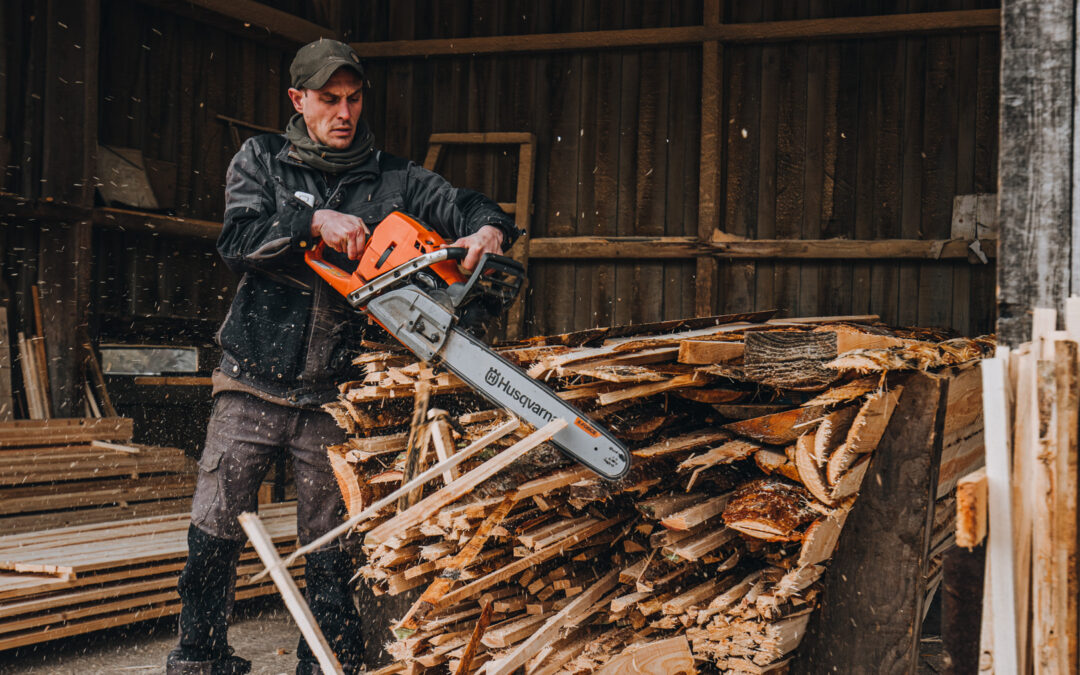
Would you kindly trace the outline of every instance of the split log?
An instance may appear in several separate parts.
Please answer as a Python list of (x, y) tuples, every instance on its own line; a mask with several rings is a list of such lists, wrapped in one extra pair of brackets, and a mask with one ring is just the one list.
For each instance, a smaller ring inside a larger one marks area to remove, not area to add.
[(763, 478), (746, 483), (733, 493), (723, 512), (724, 523), (730, 528), (767, 541), (791, 541), (802, 538), (797, 529), (813, 520), (816, 513), (809, 505), (810, 496), (804, 488), (771, 478)]
[(785, 445), (794, 441), (812, 425), (822, 418), (825, 411), (824, 407), (800, 407), (760, 417), (727, 424), (723, 428), (756, 441), (772, 445)]
[(755, 381), (779, 388), (811, 390), (821, 389), (836, 380), (836, 371), (825, 368), (825, 364), (837, 358), (837, 339), (835, 333), (806, 331), (753, 331), (746, 334), (743, 359), (746, 375)]
[(698, 340), (684, 340), (680, 342), (677, 360), (680, 364), (705, 365), (733, 361), (743, 356), (745, 343), (739, 342), (696, 339)]
[(872, 451), (877, 445), (891, 417), (903, 388), (898, 387), (886, 392), (882, 392), (869, 396), (852, 422), (845, 441), (839, 449), (827, 457), (827, 479), (830, 484), (835, 485), (842, 474), (849, 470), (862, 455)]
[(685, 635), (631, 647), (610, 661), (596, 675), (689, 675), (696, 672), (693, 656)]

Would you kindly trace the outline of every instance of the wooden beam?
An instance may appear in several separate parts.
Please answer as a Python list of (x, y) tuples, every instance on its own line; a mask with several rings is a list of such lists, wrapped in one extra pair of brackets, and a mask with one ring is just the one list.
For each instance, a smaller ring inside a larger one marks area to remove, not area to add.
[[(697, 237), (667, 237), (631, 236), (623, 237), (576, 236), (535, 238), (529, 241), (529, 257), (535, 259), (586, 259), (605, 260), (621, 258), (660, 259), (687, 259), (711, 256), (721, 260), (834, 259), (881, 259), (966, 260), (982, 264), (969, 249), (971, 242), (962, 239), (942, 240), (892, 239), (870, 240), (825, 239), (815, 240), (790, 240), (786, 239), (701, 242)], [(89, 216), (95, 226), (134, 231), (148, 231), (164, 235), (216, 239), (222, 229), (219, 222), (147, 213), (126, 209), (103, 207), (88, 209), (61, 202), (32, 200), (8, 193), (0, 193), (0, 220), (13, 219), (56, 221)], [(992, 260), (997, 257), (997, 240), (981, 238), (980, 245), (984, 254)]]
[(973, 31), (998, 31), (1001, 25), (1001, 14), (999, 10), (967, 10), (816, 19), (738, 24), (730, 24), (708, 31), (718, 39), (725, 42), (753, 43), (803, 40), (873, 38)]
[(137, 386), (212, 386), (212, 378), (200, 376), (136, 376), (132, 382)]
[[(1011, 426), (1010, 403), (1009, 350), (1005, 348), (994, 358), (983, 361), (981, 365), (984, 408), (988, 517), (993, 525), (988, 534), (986, 585), (988, 592), (984, 601), (984, 634), (980, 652), (989, 652), (997, 672), (1019, 672), (1017, 621), (1016, 562), (1014, 554), (1011, 452), (1013, 432)], [(1026, 610), (1023, 621), (1027, 621)]]
[(8, 306), (6, 302), (0, 304), (0, 422), (10, 421), (14, 419), (14, 398), (12, 386), (13, 362), (10, 346), (11, 342), (8, 325)]
[(220, 235), (222, 224), (218, 222), (147, 213), (132, 210), (106, 207), (93, 209), (92, 220), (95, 226), (108, 227), (125, 230), (147, 231), (164, 235), (214, 239)]
[(244, 512), (238, 519), (263, 563), (269, 571), (272, 578), (309, 647), (314, 654), (323, 672), (343, 675), (342, 667), (326, 640), (308, 605), (287, 568), (282, 562), (269, 534), (256, 514)]
[(279, 134), (284, 133), (282, 129), (255, 124), (251, 122), (217, 113), (216, 119), (228, 125), (233, 125), (260, 132), (272, 134)]
[(448, 132), (431, 134), (429, 142), (432, 145), (475, 144), (535, 144), (535, 137), (532, 133), (524, 132), (465, 132), (455, 133)]
[(322, 38), (339, 39), (340, 35), (334, 30), (317, 24), (253, 0), (140, 0), (146, 4), (184, 15), (205, 23), (210, 23), (247, 37), (264, 37), (268, 35), (279, 37), (296, 44), (305, 44)]
[[(521, 233), (515, 247), (511, 249), (511, 256), (523, 265), (527, 271), (531, 250), (531, 223), (533, 200), (536, 138), (533, 134), (507, 134), (507, 136), (522, 136), (519, 140), (518, 176), (514, 211), (515, 225)], [(509, 309), (506, 324), (506, 334), (508, 339), (520, 339), (524, 334), (525, 304), (524, 293)]]
[(131, 231), (147, 231), (165, 235), (215, 239), (219, 236), (222, 226), (220, 222), (149, 213), (134, 210), (106, 207), (89, 208), (61, 200), (46, 199), (36, 200), (0, 191), (0, 222), (19, 220), (47, 223), (60, 223), (87, 220), (95, 226)]
[[(861, 240), (832, 239), (814, 240), (749, 240), (703, 243), (695, 237), (612, 237), (582, 236), (578, 237), (549, 237), (533, 239), (530, 244), (530, 257), (550, 259), (614, 259), (618, 258), (683, 259), (711, 256), (720, 259), (907, 259), (948, 260), (967, 259), (981, 263), (969, 250), (969, 240), (925, 240), (903, 239)], [(987, 258), (996, 258), (996, 240), (978, 240)]]
[(67, 418), (46, 420), (16, 420), (0, 424), (0, 449), (6, 448), (85, 443), (97, 440), (127, 442), (132, 438), (133, 421), (129, 418)]
[(963, 10), (953, 11), (771, 22), (655, 28), (567, 33), (356, 43), (351, 44), (364, 59), (382, 59), (480, 54), (568, 51), (627, 48), (632, 49), (655, 48), (711, 42), (730, 43), (756, 43), (805, 40), (869, 38), (903, 35), (969, 31), (997, 31), (1000, 25), (1000, 12), (996, 10)]
[[(723, 193), (721, 184), (723, 111), (723, 46), (719, 41), (711, 40), (703, 43), (701, 126), (700, 138), (698, 240), (706, 242), (721, 225), (721, 200)], [(716, 305), (718, 264), (716, 259), (702, 256), (695, 260), (695, 295), (694, 308), (695, 316), (707, 316), (713, 314)], [(722, 14), (722, 0), (705, 0), (703, 13), (705, 28), (713, 28), (720, 25)]]
[(1003, 9), (1004, 34), (1001, 41), (999, 153), (999, 213), (1002, 262), (998, 267), (998, 311), (997, 332), (1000, 343), (1014, 348), (1027, 340), (1031, 332), (1031, 313), (1034, 307), (1054, 308), (1061, 313), (1070, 290), (1070, 261), (1073, 242), (1070, 226), (1075, 208), (1071, 201), (1073, 180), (1072, 166), (1075, 3), (1065, 0), (1010, 0)]
[[(92, 205), (95, 187), (98, 109), (97, 95), (100, 28), (100, 0), (49, 0), (45, 5), (46, 39), (41, 196), (86, 207)], [(81, 360), (76, 330), (86, 323), (90, 301), (91, 265), (91, 228), (88, 218), (82, 217), (52, 223), (40, 229), (40, 258), (37, 271), (38, 286), (41, 290), (52, 410), (60, 417), (74, 416), (83, 393)]]
[(930, 561), (929, 550), (933, 532), (936, 479), (942, 444), (948, 385), (948, 378), (917, 372), (904, 381), (904, 392), (876, 451), (859, 497), (844, 529), (824, 581), (823, 596), (830, 598), (814, 613), (792, 669), (797, 672), (846, 672), (909, 673), (918, 671), (919, 644)]
[[(924, 259), (965, 259), (973, 257), (968, 248), (970, 242), (963, 240), (923, 240), (909, 239), (855, 240), (831, 239), (827, 240), (767, 240), (728, 242), (715, 242), (709, 245), (713, 255), (734, 258), (763, 258), (768, 257), (802, 259), (890, 259), (901, 258)], [(996, 243), (992, 240), (979, 240), (987, 257), (996, 257)]]

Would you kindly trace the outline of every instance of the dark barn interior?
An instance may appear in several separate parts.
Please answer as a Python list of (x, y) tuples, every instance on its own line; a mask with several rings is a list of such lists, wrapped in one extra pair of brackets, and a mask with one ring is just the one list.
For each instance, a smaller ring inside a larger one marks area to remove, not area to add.
[[(222, 356), (214, 338), (232, 303), (238, 279), (222, 262), (214, 245), (224, 216), (226, 168), (243, 141), (258, 134), (280, 133), (291, 115), (289, 65), (298, 46), (328, 36), (353, 44), (367, 68), (363, 113), (380, 149), (435, 169), (453, 183), (489, 194), (527, 232), (513, 252), (528, 268), (527, 286), (500, 337), (510, 340), (597, 328), (773, 310), (776, 318), (877, 316), (886, 326), (936, 329), (941, 338), (993, 334), (999, 319), (998, 278), (999, 180), (1003, 61), (1001, 0), (235, 0), (5, 0), (0, 6), (0, 391), (0, 421), (36, 419), (19, 342), (37, 335), (46, 344), (47, 398), (53, 418), (90, 417), (98, 389), (108, 390), (112, 414), (134, 419), (132, 443), (174, 446), (198, 458), (212, 407), (210, 376)], [(195, 348), (198, 361), (133, 368), (112, 365), (131, 349)], [(977, 658), (979, 621), (953, 606), (951, 619), (959, 658)], [(280, 462), (268, 502), (292, 495), (284, 462)], [(950, 563), (982, 577), (982, 557)], [(941, 608), (935, 602), (926, 632), (941, 635)], [(980, 577), (964, 591), (982, 594)]]

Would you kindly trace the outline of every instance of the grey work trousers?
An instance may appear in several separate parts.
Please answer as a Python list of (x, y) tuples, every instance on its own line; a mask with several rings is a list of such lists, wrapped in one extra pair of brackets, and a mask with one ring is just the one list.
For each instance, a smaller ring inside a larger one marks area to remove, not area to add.
[(191, 521), (196, 527), (215, 537), (241, 542), (247, 538), (237, 519), (240, 513), (256, 511), (258, 490), (273, 461), (283, 453), (288, 453), (293, 462), (297, 496), (297, 535), (302, 546), (343, 522), (344, 504), (327, 456), (326, 446), (344, 442), (344, 433), (329, 414), (321, 411), (281, 406), (242, 392), (226, 391), (217, 394), (208, 428), (193, 500)]

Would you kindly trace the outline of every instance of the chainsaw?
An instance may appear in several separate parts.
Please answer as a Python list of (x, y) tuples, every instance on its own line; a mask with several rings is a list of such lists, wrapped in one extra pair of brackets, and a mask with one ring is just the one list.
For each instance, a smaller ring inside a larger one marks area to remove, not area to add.
[(309, 266), (347, 300), (348, 304), (371, 318), (423, 361), (443, 365), (478, 393), (537, 428), (559, 418), (568, 424), (551, 439), (563, 452), (606, 479), (619, 479), (629, 470), (630, 454), (622, 443), (552, 391), (491, 350), (469, 330), (490, 322), (506, 311), (518, 295), (524, 279), (524, 266), (508, 257), (485, 253), (469, 277), (461, 272), (458, 264), (467, 254), (467, 248), (449, 247), (440, 235), (406, 214), (394, 211), (379, 224), (368, 239), (356, 269), (350, 273), (326, 259), (326, 244), (321, 241), (304, 255)]

